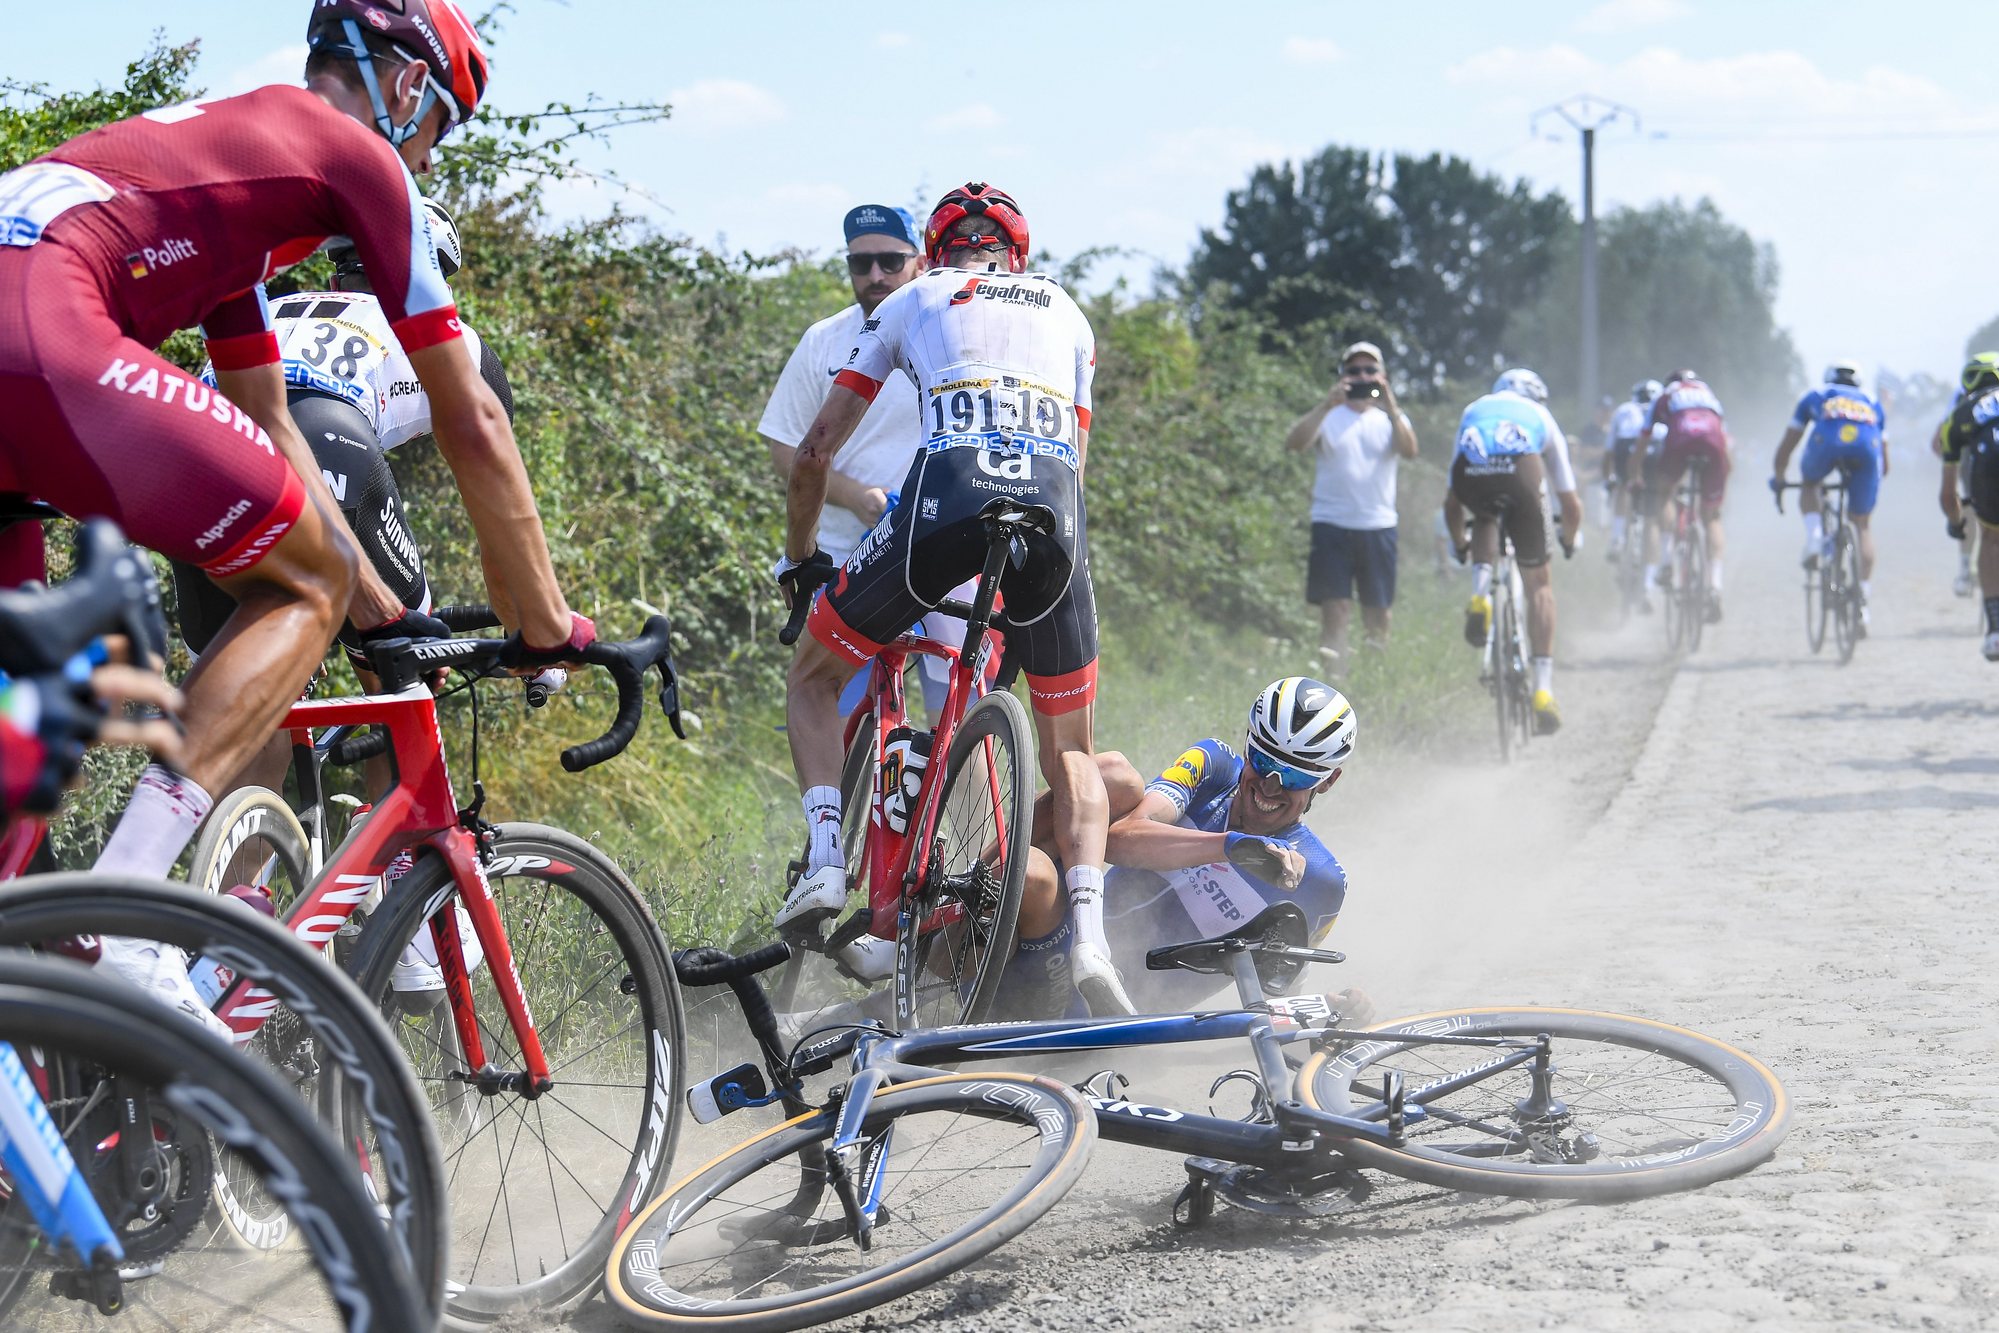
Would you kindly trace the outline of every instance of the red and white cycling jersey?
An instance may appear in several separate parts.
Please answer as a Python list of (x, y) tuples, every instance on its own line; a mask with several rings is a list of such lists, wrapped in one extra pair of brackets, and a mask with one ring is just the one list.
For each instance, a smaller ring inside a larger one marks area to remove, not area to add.
[(1699, 438), (1713, 440), (1726, 447), (1728, 438), (1722, 406), (1710, 387), (1698, 379), (1672, 382), (1652, 405), (1649, 421), (1654, 437), (1665, 439)]
[(272, 86), (236, 97), (166, 107), (99, 128), (0, 178), (0, 244), (21, 247), (53, 242), (72, 252), (95, 278), (122, 332), (150, 348), (178, 329), (201, 323), (225, 369), (278, 361), (259, 284), (339, 235), (353, 240), (401, 346), (411, 351), (460, 336), (452, 296), (441, 275), (415, 182), (395, 151), (378, 134), (301, 87)]
[(973, 446), (1031, 451), (1077, 465), (1079, 432), (1089, 429), (1095, 361), (1094, 335), (1086, 316), (1059, 283), (1046, 274), (1011, 274), (995, 268), (987, 270), (933, 269), (891, 294), (862, 325), (857, 344), (834, 381), (871, 399), (893, 369), (902, 368), (917, 386), (922, 438), (928, 451)]

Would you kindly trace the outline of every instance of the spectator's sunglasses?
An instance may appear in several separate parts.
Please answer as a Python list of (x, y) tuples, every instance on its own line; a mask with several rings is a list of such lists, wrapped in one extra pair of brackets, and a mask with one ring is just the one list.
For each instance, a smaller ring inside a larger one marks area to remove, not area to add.
[(849, 273), (855, 277), (867, 275), (872, 268), (879, 267), (884, 274), (899, 274), (916, 255), (904, 252), (874, 252), (870, 253), (854, 253), (846, 256), (846, 262)]
[(1352, 378), (1363, 379), (1379, 378), (1383, 371), (1378, 364), (1370, 363), (1349, 363), (1341, 367), (1341, 374)]
[(1318, 786), (1325, 780), (1324, 776), (1309, 773), (1282, 763), (1253, 747), (1246, 747), (1246, 757), (1250, 767), (1267, 790), (1270, 778), (1276, 777), (1280, 786), (1286, 791), (1297, 792), (1309, 790)]

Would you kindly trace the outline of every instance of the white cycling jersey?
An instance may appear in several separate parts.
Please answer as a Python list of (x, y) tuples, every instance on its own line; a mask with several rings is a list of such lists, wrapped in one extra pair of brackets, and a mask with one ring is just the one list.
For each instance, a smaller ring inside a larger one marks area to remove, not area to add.
[(1651, 410), (1649, 404), (1642, 404), (1631, 399), (1616, 406), (1611, 419), (1609, 437), (1613, 442), (1636, 439), (1645, 433)]
[(836, 381), (870, 399), (895, 367), (903, 370), (917, 386), (921, 437), (928, 451), (973, 446), (1050, 455), (1077, 466), (1078, 432), (1089, 428), (1095, 360), (1094, 334), (1086, 316), (1059, 283), (1046, 274), (1015, 274), (993, 269), (934, 268), (890, 295), (862, 325), (858, 340)]
[[(358, 292), (301, 292), (272, 301), (271, 312), (287, 384), (345, 399), (359, 409), (374, 427), (381, 449), (388, 450), (432, 431), (429, 398), (374, 295)], [(461, 340), (476, 370), (482, 364), (482, 342), (468, 325)], [(212, 365), (204, 365), (200, 376), (207, 384), (215, 384)]]

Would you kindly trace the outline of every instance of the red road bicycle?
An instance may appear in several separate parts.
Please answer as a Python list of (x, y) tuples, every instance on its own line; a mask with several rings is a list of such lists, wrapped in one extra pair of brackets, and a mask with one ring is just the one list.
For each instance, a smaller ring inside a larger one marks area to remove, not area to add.
[[(981, 1020), (990, 1008), (1014, 949), (1032, 831), (1035, 755), (1032, 727), (1020, 701), (1003, 690), (986, 691), (996, 641), (989, 632), (1003, 571), (1026, 563), (1026, 535), (1049, 530), (1046, 511), (996, 499), (982, 514), (989, 548), (971, 603), (947, 599), (936, 608), (968, 623), (962, 647), (912, 632), (886, 647), (872, 662), (869, 692), (846, 722), (846, 756), (841, 785), (849, 885), (866, 884), (867, 901), (816, 946), (828, 952), (867, 933), (897, 943), (893, 996), (895, 1025), (904, 1030)], [(908, 724), (903, 687), (904, 669), (912, 656), (938, 656), (951, 664), (947, 695), (932, 731), (925, 733)], [(805, 952), (796, 949), (776, 988), (779, 1008), (796, 1007)], [(809, 599), (800, 599), (781, 638), (792, 643), (809, 609)]]
[[(319, 762), (330, 753), (348, 761), (386, 750), (395, 778), (319, 868), (290, 807), (278, 793), (247, 787), (220, 802), (197, 850), (269, 892), (293, 934), (313, 948), (335, 948), (367, 997), (381, 1007), (427, 1092), (442, 1143), (454, 1222), (447, 1312), (459, 1323), (485, 1323), (568, 1308), (593, 1293), (615, 1234), (660, 1186), (679, 1120), (671, 1113), (684, 1026), (679, 995), (662, 937), (638, 891), (610, 860), (577, 836), (537, 824), (486, 824), (477, 772), (478, 711), (473, 707), (473, 803), (461, 809), (445, 760), (436, 699), (422, 681), (439, 669), (456, 668), (477, 681), (498, 671), (499, 639), (391, 640), (369, 648), (381, 691), (364, 697), (301, 701), (286, 716), (301, 801), (324, 831)], [(659, 668), (661, 707), (680, 732), (665, 617), (652, 617), (636, 641), (592, 644), (582, 659), (610, 671), (618, 686), (618, 715), (603, 738), (563, 751), (562, 765), (573, 773), (613, 757), (632, 741), (644, 712), (644, 672)], [(269, 1014), (267, 996), (238, 983), (218, 997), (215, 1011), (245, 1040)], [(446, 621), (459, 630), (491, 626), (486, 608), (461, 608)], [(395, 862), (406, 852), (414, 862), (397, 878)]]

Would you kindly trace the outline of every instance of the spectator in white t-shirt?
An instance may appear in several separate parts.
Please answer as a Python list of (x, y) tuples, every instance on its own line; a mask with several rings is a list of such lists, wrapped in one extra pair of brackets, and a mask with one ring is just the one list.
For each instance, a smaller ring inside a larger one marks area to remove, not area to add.
[[(859, 339), (862, 325), (888, 295), (915, 278), (926, 266), (913, 217), (906, 209), (885, 205), (860, 205), (845, 216), (846, 259), (856, 303), (808, 328), (787, 363), (758, 423), (781, 488), (788, 483), (795, 452)], [(924, 439), (915, 385), (899, 370), (892, 372), (833, 465), (818, 538), (821, 551), (840, 565), (887, 510), (889, 495), (900, 487)], [(964, 623), (945, 617), (925, 617), (925, 632), (955, 642), (962, 641)], [(923, 658), (925, 698), (941, 704), (942, 660)], [(841, 703), (844, 714), (857, 698), (862, 671)]]
[(1321, 608), (1321, 655), (1335, 667), (1346, 656), (1353, 600), (1358, 592), (1368, 643), (1379, 645), (1388, 635), (1396, 579), (1397, 523), (1396, 481), (1399, 458), (1416, 458), (1419, 446), (1408, 417), (1401, 411), (1386, 378), (1380, 348), (1366, 341), (1348, 347), (1340, 360), (1340, 378), (1322, 402), (1296, 421), (1286, 437), (1286, 449), (1296, 452), (1317, 448), (1317, 465), (1311, 504), (1311, 545), (1307, 575), (1307, 600)]

